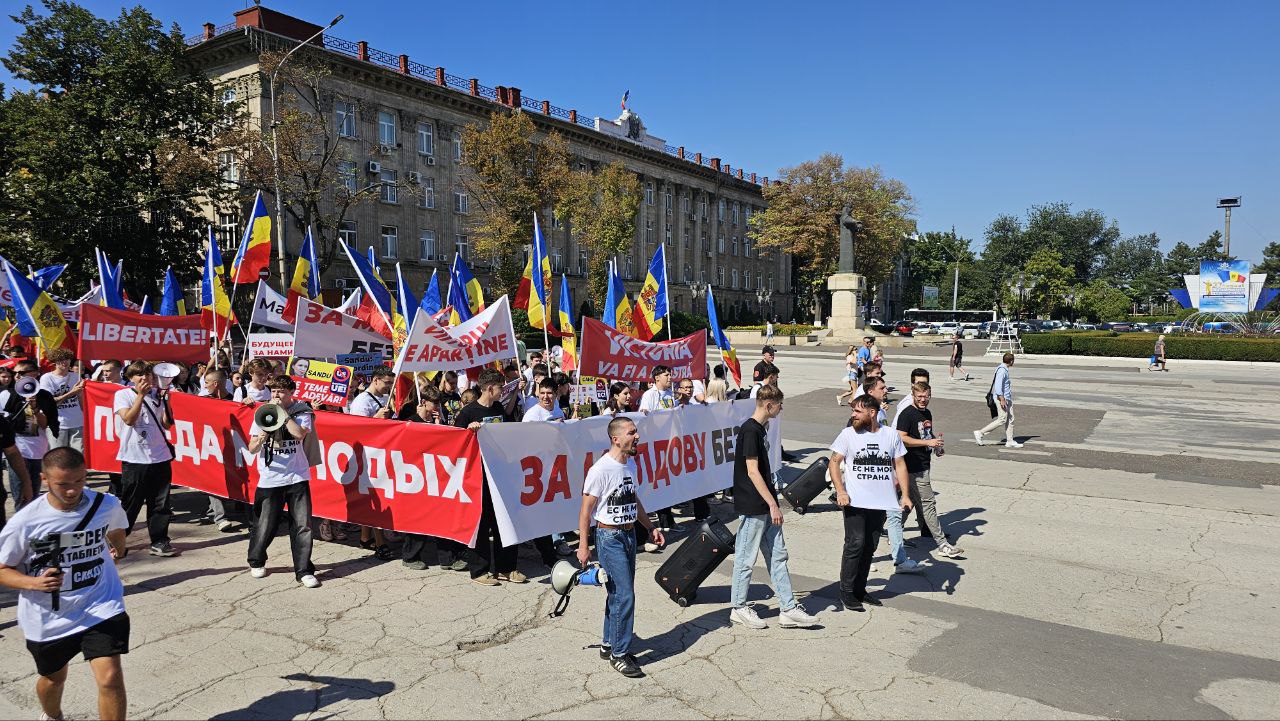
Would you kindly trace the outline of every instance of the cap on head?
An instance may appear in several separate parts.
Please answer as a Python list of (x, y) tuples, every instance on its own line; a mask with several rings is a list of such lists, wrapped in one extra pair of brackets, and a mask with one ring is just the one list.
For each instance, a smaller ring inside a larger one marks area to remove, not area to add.
[(765, 345), (762, 349), (762, 354), (776, 354), (776, 348), (771, 345)]

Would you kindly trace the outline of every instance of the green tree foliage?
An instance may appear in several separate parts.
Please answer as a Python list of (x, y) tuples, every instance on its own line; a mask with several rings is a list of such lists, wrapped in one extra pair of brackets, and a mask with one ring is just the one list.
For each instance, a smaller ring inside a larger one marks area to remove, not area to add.
[(1034, 250), (1045, 247), (1055, 250), (1061, 255), (1064, 263), (1071, 268), (1074, 276), (1080, 278), (1092, 278), (1110, 253), (1120, 234), (1118, 226), (1113, 220), (1109, 220), (1100, 212), (1092, 209), (1072, 212), (1070, 204), (1063, 202), (1056, 202), (1032, 207), (1028, 213), (1024, 239)]
[(1229, 256), (1223, 252), (1222, 232), (1215, 230), (1200, 244), (1192, 246), (1182, 241), (1177, 242), (1167, 255), (1164, 270), (1169, 288), (1183, 288), (1183, 274), (1198, 274), (1201, 260), (1218, 261), (1234, 260), (1235, 256)]
[(1145, 306), (1166, 299), (1168, 289), (1175, 286), (1169, 285), (1164, 267), (1164, 257), (1159, 248), (1160, 238), (1153, 233), (1121, 239), (1113, 247), (1103, 263), (1099, 276), (1125, 291), (1131, 300)]
[(825, 297), (827, 277), (836, 272), (839, 256), (839, 231), (837, 219), (844, 205), (851, 206), (854, 217), (864, 225), (855, 241), (854, 272), (864, 275), (869, 288), (878, 286), (890, 277), (905, 237), (913, 231), (914, 200), (905, 184), (898, 180), (886, 177), (878, 168), (845, 167), (843, 158), (835, 154), (825, 154), (816, 159), (782, 170), (782, 182), (764, 188), (766, 210), (752, 215), (751, 232), (756, 248), (763, 251), (774, 250), (792, 254), (798, 309), (811, 309)]
[(1036, 250), (1026, 264), (1024, 272), (1028, 308), (1032, 313), (1049, 316), (1062, 305), (1064, 296), (1071, 290), (1074, 273), (1072, 268), (1064, 263), (1062, 256), (1057, 250), (1046, 246)]
[(1268, 275), (1266, 283), (1268, 287), (1280, 287), (1280, 242), (1273, 242), (1267, 244), (1262, 251), (1262, 262), (1253, 266), (1252, 273), (1264, 273)]
[[(908, 240), (904, 248), (907, 258), (909, 280), (904, 292), (904, 301), (909, 307), (923, 304), (923, 286), (936, 286), (940, 288), (939, 301), (944, 307), (950, 307), (950, 290), (954, 282), (955, 265), (958, 259), (962, 269), (973, 264), (974, 257), (969, 240), (958, 236), (953, 228), (950, 232), (929, 231)], [(943, 285), (947, 290), (946, 294), (941, 292)]]
[(1079, 305), (1081, 312), (1089, 319), (1096, 322), (1103, 322), (1122, 319), (1130, 310), (1130, 300), (1124, 292), (1103, 280), (1099, 279), (1093, 281), (1086, 286), (1080, 294)]
[(225, 115), (206, 76), (186, 60), (184, 40), (176, 26), (165, 32), (157, 20), (142, 7), (127, 8), (114, 20), (102, 20), (80, 6), (61, 0), (44, 0), (44, 14), (29, 6), (13, 18), (22, 30), (3, 62), (11, 74), (34, 87), (0, 99), (0, 253), (20, 265), (69, 264), (62, 283), (77, 295), (96, 274), (93, 247), (98, 245), (113, 258), (125, 258), (125, 284), (137, 297), (154, 292), (167, 264), (190, 279), (198, 270), (197, 252), (207, 226), (196, 199), (219, 195), (217, 167), (210, 152)]
[(620, 160), (595, 171), (574, 171), (566, 188), (566, 195), (562, 205), (566, 208), (571, 225), (580, 246), (588, 249), (588, 292), (595, 308), (602, 310), (608, 282), (607, 262), (616, 255), (627, 253), (634, 242), (637, 220), (642, 197), (640, 181)]

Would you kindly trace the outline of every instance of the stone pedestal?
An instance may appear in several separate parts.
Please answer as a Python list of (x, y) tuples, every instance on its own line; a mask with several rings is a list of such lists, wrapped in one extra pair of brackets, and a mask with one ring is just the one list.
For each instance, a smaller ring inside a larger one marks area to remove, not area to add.
[(859, 306), (859, 294), (865, 290), (865, 278), (859, 274), (848, 272), (841, 272), (828, 277), (827, 287), (832, 294), (832, 314), (828, 319), (828, 326), (831, 331), (830, 340), (857, 342), (862, 336), (863, 322), (858, 312)]

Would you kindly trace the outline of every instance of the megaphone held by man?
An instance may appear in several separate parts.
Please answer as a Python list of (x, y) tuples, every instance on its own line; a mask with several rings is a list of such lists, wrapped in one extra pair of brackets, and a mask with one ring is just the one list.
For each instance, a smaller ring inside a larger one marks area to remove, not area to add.
[(554, 591), (559, 594), (560, 598), (550, 616), (555, 617), (562, 615), (567, 608), (570, 593), (574, 587), (579, 585), (604, 586), (608, 581), (608, 574), (599, 564), (593, 564), (584, 569), (579, 569), (568, 561), (560, 560), (553, 566), (550, 576), (550, 582)]

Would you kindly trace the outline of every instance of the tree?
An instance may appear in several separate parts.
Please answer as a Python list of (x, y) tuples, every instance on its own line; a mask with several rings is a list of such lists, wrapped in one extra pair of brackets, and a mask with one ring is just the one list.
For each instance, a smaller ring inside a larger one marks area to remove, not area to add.
[(1033, 206), (1029, 209), (1023, 239), (1032, 248), (1048, 247), (1059, 252), (1065, 264), (1071, 268), (1074, 276), (1081, 279), (1092, 279), (1110, 253), (1120, 234), (1118, 225), (1096, 210), (1085, 210), (1072, 213), (1070, 204), (1062, 201)]
[(908, 240), (905, 246), (909, 278), (904, 293), (908, 306), (922, 302), (924, 286), (946, 287), (949, 291), (945, 294), (940, 292), (939, 302), (945, 305), (950, 303), (950, 289), (954, 284), (954, 269), (958, 258), (961, 265), (971, 265), (974, 259), (969, 240), (959, 237), (953, 228), (948, 232), (929, 231)]
[(782, 182), (765, 187), (763, 193), (768, 208), (752, 216), (750, 230), (756, 249), (781, 251), (793, 255), (798, 307), (818, 307), (825, 296), (826, 278), (837, 271), (839, 254), (839, 230), (837, 218), (844, 206), (851, 207), (853, 216), (864, 226), (855, 239), (854, 272), (864, 275), (868, 287), (873, 288), (886, 281), (893, 271), (903, 239), (913, 231), (914, 200), (903, 182), (885, 176), (878, 168), (845, 167), (841, 155), (824, 154), (817, 159), (781, 170)]
[(1050, 317), (1056, 309), (1062, 305), (1064, 296), (1071, 290), (1074, 274), (1072, 268), (1064, 264), (1062, 256), (1057, 250), (1047, 247), (1040, 247), (1026, 263), (1024, 282), (1029, 305), (1033, 313)]
[(81, 289), (98, 274), (92, 249), (98, 245), (113, 258), (125, 258), (125, 286), (134, 294), (153, 293), (167, 264), (189, 279), (198, 272), (197, 254), (207, 227), (198, 199), (219, 196), (218, 172), (209, 152), (224, 116), (210, 80), (187, 60), (183, 36), (175, 25), (168, 32), (141, 6), (125, 10), (113, 21), (102, 20), (76, 4), (59, 0), (44, 0), (45, 15), (28, 6), (13, 20), (23, 28), (3, 62), (11, 74), (35, 87), (0, 99), (0, 252), (20, 265), (68, 264), (63, 284)]
[(615, 256), (629, 251), (634, 241), (642, 194), (640, 182), (635, 173), (627, 169), (621, 161), (615, 161), (596, 172), (576, 171), (572, 174), (563, 203), (569, 210), (570, 223), (580, 246), (588, 249), (588, 292), (596, 308), (602, 308), (608, 285), (607, 261)]
[(1082, 313), (1094, 322), (1112, 321), (1122, 319), (1129, 312), (1130, 300), (1124, 292), (1103, 280), (1099, 279), (1092, 282), (1081, 291), (1079, 305)]
[(981, 285), (973, 290), (991, 305), (994, 305), (1003, 318), (1009, 299), (1008, 288), (1015, 274), (1021, 270), (1030, 256), (1030, 246), (1022, 240), (1024, 232), (1021, 221), (1015, 216), (1003, 214), (994, 219), (984, 232), (986, 242), (979, 261), (981, 269), (980, 278)]
[(1199, 275), (1201, 260), (1217, 261), (1234, 260), (1235, 258), (1224, 253), (1222, 246), (1222, 233), (1214, 229), (1205, 241), (1193, 247), (1186, 242), (1180, 241), (1175, 244), (1166, 257), (1164, 265), (1165, 282), (1169, 284), (1166, 288), (1180, 288), (1184, 286), (1183, 274)]
[(1103, 263), (1099, 276), (1113, 285), (1124, 290), (1131, 300), (1147, 307), (1156, 299), (1167, 297), (1167, 290), (1172, 286), (1168, 285), (1164, 265), (1164, 257), (1159, 248), (1160, 238), (1153, 233), (1121, 239), (1113, 247)]
[(572, 215), (568, 202), (573, 181), (567, 141), (555, 130), (538, 139), (533, 121), (526, 113), (501, 110), (493, 112), (486, 127), (468, 126), (463, 133), (463, 164), (469, 172), (463, 177), (472, 208), (468, 224), (477, 254), (492, 260), (495, 294), (515, 292), (524, 269), (523, 248), (533, 243), (533, 213), (544, 214), (554, 208), (563, 216)]
[(1267, 274), (1268, 278), (1266, 282), (1268, 287), (1280, 287), (1280, 242), (1273, 242), (1267, 244), (1262, 251), (1262, 262), (1254, 266), (1251, 272)]

